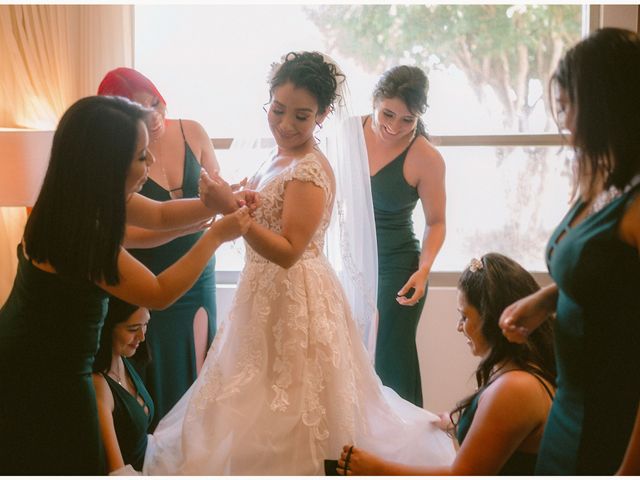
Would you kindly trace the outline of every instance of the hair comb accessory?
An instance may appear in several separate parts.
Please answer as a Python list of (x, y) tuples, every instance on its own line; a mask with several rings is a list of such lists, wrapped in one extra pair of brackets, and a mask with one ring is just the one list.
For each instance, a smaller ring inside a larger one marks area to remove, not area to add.
[(483, 269), (484, 265), (482, 261), (474, 257), (475, 258), (472, 258), (468, 267), (470, 271), (475, 273), (476, 272)]

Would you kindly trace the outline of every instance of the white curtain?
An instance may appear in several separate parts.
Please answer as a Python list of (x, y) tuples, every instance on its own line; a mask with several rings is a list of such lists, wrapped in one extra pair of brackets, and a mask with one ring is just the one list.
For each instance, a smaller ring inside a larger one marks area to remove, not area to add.
[[(77, 99), (94, 94), (101, 79), (107, 71), (117, 67), (133, 65), (133, 5), (0, 5), (0, 127), (18, 127), (53, 130), (63, 112)], [(11, 287), (16, 269), (15, 247), (20, 240), (26, 219), (26, 209), (0, 208), (0, 306), (4, 303)], [(0, 175), (4, 174), (0, 158)]]

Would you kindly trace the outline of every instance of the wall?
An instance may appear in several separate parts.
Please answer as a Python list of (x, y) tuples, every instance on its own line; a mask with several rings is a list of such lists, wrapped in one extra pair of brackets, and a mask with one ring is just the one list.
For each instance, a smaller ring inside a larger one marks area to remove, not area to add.
[[(417, 342), (420, 360), (425, 408), (435, 412), (450, 410), (456, 402), (474, 390), (475, 382), (473, 375), (478, 360), (470, 354), (469, 348), (461, 334), (456, 331), (458, 315), (456, 308), (456, 289), (451, 287), (431, 287), (429, 293), (418, 329)], [(217, 296), (218, 322), (224, 321), (227, 316), (236, 285), (218, 285)]]

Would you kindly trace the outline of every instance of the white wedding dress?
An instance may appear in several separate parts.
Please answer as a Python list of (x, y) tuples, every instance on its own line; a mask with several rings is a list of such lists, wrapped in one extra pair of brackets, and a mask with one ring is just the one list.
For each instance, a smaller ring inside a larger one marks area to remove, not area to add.
[(260, 256), (247, 245), (245, 267), (241, 275), (229, 317), (222, 324), (209, 351), (201, 373), (192, 387), (160, 423), (149, 440), (143, 472), (152, 475), (323, 475), (323, 459), (338, 459), (344, 444), (352, 443), (388, 459), (414, 465), (449, 465), (455, 456), (451, 438), (431, 424), (436, 416), (402, 399), (389, 388), (383, 387), (372, 366), (361, 339), (339, 280), (323, 253), (325, 232), (330, 220), (334, 194), (329, 176), (316, 154), (309, 154), (295, 161), (277, 176), (258, 186), (263, 204), (255, 212), (255, 221), (275, 232), (280, 232), (284, 193), (287, 182), (295, 179), (313, 183), (325, 190), (326, 204), (321, 224), (300, 260), (287, 270)]

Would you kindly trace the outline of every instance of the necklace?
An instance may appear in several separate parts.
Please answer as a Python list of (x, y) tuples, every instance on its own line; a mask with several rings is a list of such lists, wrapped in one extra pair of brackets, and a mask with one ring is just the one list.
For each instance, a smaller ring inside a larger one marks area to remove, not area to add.
[(120, 375), (113, 369), (110, 369), (109, 371), (117, 382), (121, 387), (126, 388), (122, 381), (122, 379)]
[(599, 193), (594, 199), (589, 211), (590, 215), (594, 214), (601, 210), (610, 203), (628, 191), (640, 182), (640, 174), (638, 174), (632, 178), (628, 185), (621, 190), (614, 186), (612, 186), (608, 189)]

